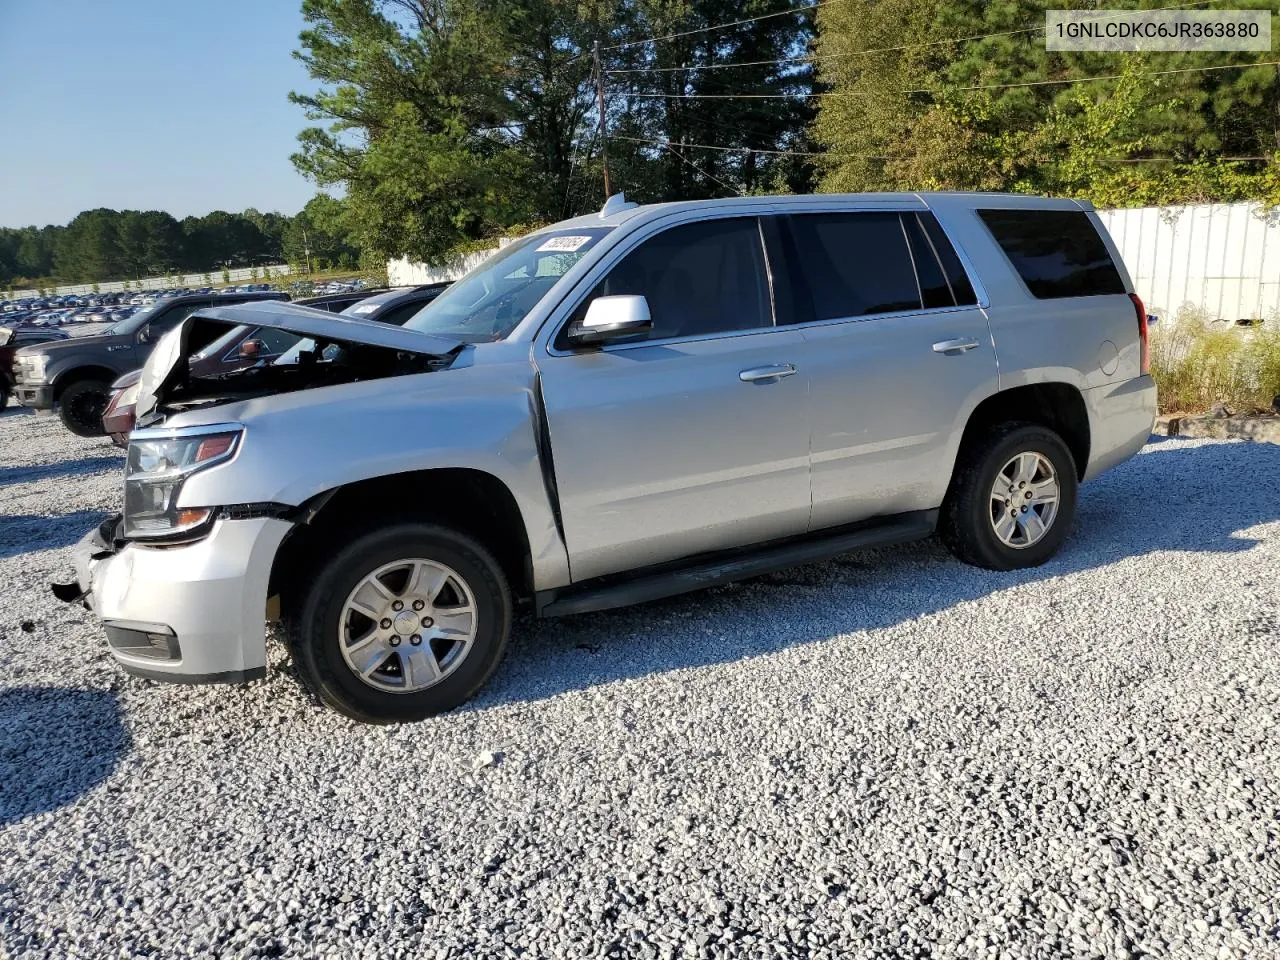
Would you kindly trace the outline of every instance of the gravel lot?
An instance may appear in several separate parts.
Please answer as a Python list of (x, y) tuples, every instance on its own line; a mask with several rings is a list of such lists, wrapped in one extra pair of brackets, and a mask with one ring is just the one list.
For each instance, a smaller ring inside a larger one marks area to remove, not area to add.
[(870, 957), (1280, 957), (1280, 712), (1277, 596), (1280, 573), (1280, 445), (1167, 440), (1085, 488), (1075, 535), (1057, 561), (1027, 574), (995, 574), (961, 566), (933, 542), (865, 554), (634, 610), (520, 625), (509, 660), (477, 702), (441, 719), (393, 728), (360, 727), (322, 710), (301, 691), (277, 647), (268, 680), (246, 688), (182, 688), (127, 679), (112, 664), (89, 614), (53, 600), (45, 583), (68, 572), (69, 545), (119, 501), (120, 455), (104, 442), (76, 440), (55, 421), (12, 410), (0, 420), (0, 957), (404, 957), (629, 956)]

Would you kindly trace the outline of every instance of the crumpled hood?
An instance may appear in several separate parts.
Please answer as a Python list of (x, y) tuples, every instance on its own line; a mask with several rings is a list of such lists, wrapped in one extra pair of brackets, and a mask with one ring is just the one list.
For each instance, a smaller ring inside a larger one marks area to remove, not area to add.
[(430, 357), (448, 357), (463, 346), (463, 342), (350, 316), (332, 314), (322, 310), (281, 301), (259, 301), (200, 309), (158, 341), (142, 370), (135, 410), (139, 420), (153, 411), (164, 394), (187, 375), (187, 362), (191, 355), (236, 325), (270, 327), (318, 340), (383, 347), (390, 350)]

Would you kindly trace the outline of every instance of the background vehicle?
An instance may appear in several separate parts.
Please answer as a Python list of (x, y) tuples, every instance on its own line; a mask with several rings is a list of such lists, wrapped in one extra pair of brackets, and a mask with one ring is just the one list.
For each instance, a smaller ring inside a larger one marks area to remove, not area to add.
[[(300, 340), (299, 336), (276, 329), (239, 325), (193, 355), (189, 362), (190, 376), (209, 377), (261, 363), (271, 362), (292, 350)], [(367, 301), (370, 308), (358, 310), (363, 319), (399, 325), (447, 287), (448, 282), (411, 288), (380, 291), (350, 291), (296, 300), (297, 304), (336, 313), (344, 313)], [(133, 406), (141, 370), (123, 375), (111, 384), (109, 400), (103, 414), (103, 429), (117, 446), (126, 446), (135, 419)]]
[(15, 351), (20, 347), (68, 338), (68, 334), (59, 330), (42, 327), (24, 326), (0, 326), (0, 411), (7, 407), (13, 386), (11, 372)]
[(516, 602), (548, 617), (637, 603), (857, 549), (938, 534), (961, 561), (1001, 571), (1035, 566), (1055, 555), (1070, 531), (1079, 484), (1135, 454), (1148, 439), (1157, 399), (1148, 370), (1146, 314), (1092, 207), (1072, 200), (954, 193), (742, 198), (636, 207), (615, 196), (599, 214), (564, 222), (507, 245), (398, 328), (269, 303), (204, 311), (190, 338), (211, 324), (272, 326), (313, 340), (297, 363), (256, 366), (221, 378), (189, 379), (182, 351), (153, 355), (144, 372), (125, 480), (125, 510), (77, 546), (77, 583), (57, 586), (64, 599), (88, 598), (105, 625), (113, 656), (132, 673), (170, 680), (246, 680), (266, 672), (262, 618), (276, 596), (299, 673), (325, 703), (357, 719), (384, 722), (418, 718), (461, 704), (487, 680), (503, 656)]
[(261, 292), (246, 294), (181, 295), (162, 299), (97, 335), (18, 349), (12, 366), (15, 397), (20, 404), (37, 409), (58, 409), (63, 422), (72, 432), (82, 436), (102, 435), (102, 416), (108, 403), (110, 383), (124, 372), (138, 368), (149, 354), (157, 339), (195, 311), (217, 303), (228, 304), (260, 300), (288, 300), (287, 294)]

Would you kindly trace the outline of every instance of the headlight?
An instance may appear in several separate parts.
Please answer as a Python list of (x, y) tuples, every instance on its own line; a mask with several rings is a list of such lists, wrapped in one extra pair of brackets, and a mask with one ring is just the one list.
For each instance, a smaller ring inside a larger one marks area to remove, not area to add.
[(24, 380), (28, 382), (41, 382), (45, 380), (46, 370), (48, 359), (47, 354), (38, 353), (30, 356), (19, 356), (19, 362), (23, 371)]
[(178, 508), (176, 505), (183, 482), (192, 474), (232, 458), (237, 451), (244, 429), (237, 424), (219, 424), (176, 431), (172, 435), (148, 436), (151, 431), (134, 432), (129, 446), (125, 476), (124, 537), (136, 539), (160, 539), (191, 532), (210, 521), (214, 508)]
[(140, 380), (135, 382), (124, 388), (120, 392), (114, 402), (114, 406), (117, 410), (121, 407), (132, 406), (135, 404), (139, 392)]

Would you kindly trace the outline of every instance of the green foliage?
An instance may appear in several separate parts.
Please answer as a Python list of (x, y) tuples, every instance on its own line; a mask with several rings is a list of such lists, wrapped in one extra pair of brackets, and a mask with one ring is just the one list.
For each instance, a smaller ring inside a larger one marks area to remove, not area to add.
[[(796, 0), (642, 0), (618, 5), (572, 0), (449, 0), (435, 5), (415, 0), (303, 0), (307, 26), (298, 55), (320, 87), (315, 93), (291, 95), (320, 125), (303, 131), (294, 164), (320, 186), (341, 185), (346, 191), (348, 226), (365, 254), (433, 261), (479, 246), (525, 222), (552, 222), (602, 203), (603, 145), (596, 131), (590, 50), (597, 39), (605, 46), (604, 68), (630, 72), (608, 76), (609, 165), (614, 188), (643, 201), (709, 197), (774, 188), (809, 190), (812, 168), (805, 160), (749, 151), (806, 148), (807, 100), (667, 100), (654, 94), (803, 93), (812, 80), (807, 66), (773, 62), (803, 54), (813, 26), (810, 16)], [(633, 41), (791, 9), (798, 12), (654, 44)], [(748, 60), (762, 64), (723, 72), (705, 68)], [(723, 145), (724, 152), (693, 149), (682, 144)]]
[[(846, 0), (819, 11), (820, 78), (835, 96), (823, 99), (813, 131), (831, 153), (821, 168), (823, 190), (929, 189), (1005, 190), (1086, 197), (1103, 207), (1243, 200), (1280, 201), (1280, 137), (1275, 122), (1280, 100), (1280, 83), (1274, 66), (1157, 76), (1153, 72), (1270, 59), (1267, 54), (1224, 55), (1207, 53), (1056, 53), (1045, 50), (1043, 33), (1025, 30), (1044, 23), (1044, 8), (1061, 4), (935, 0)], [(1115, 78), (1076, 84), (1040, 83), (1107, 75)], [(1224, 156), (1258, 156), (1259, 160), (1222, 162)], [(1249, 0), (1244, 5), (1265, 10), (1266, 5)], [(955, 37), (984, 38), (950, 43)]]
[(1247, 327), (1211, 323), (1204, 311), (1184, 306), (1170, 326), (1153, 328), (1151, 336), (1152, 372), (1158, 386), (1161, 413), (1200, 412), (1219, 402), (1225, 403), (1231, 411), (1245, 413), (1270, 410), (1273, 398), (1280, 395), (1280, 316), (1273, 316), (1259, 325)]

